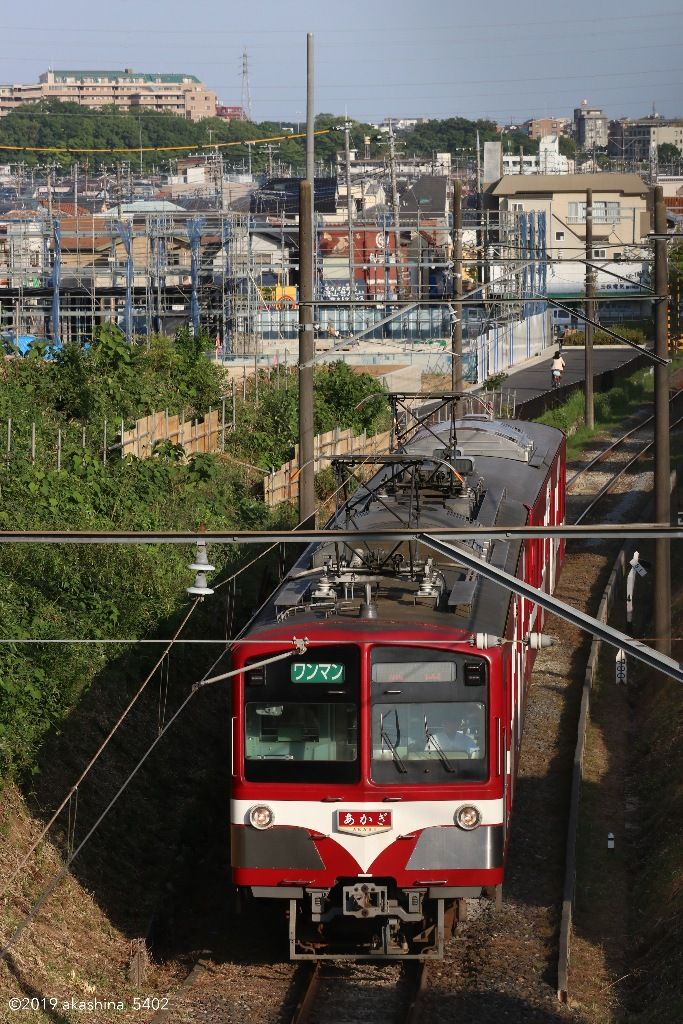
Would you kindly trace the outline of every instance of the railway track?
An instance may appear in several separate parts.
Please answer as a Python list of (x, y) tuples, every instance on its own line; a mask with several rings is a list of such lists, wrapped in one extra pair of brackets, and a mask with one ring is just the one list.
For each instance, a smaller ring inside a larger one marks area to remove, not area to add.
[[(649, 453), (654, 445), (654, 441), (650, 440), (644, 443), (635, 453), (629, 456), (626, 452), (625, 457), (617, 469), (612, 473), (585, 507), (573, 518), (573, 525), (578, 525), (585, 521), (606, 496), (611, 493), (619, 481)], [(649, 416), (621, 435), (576, 472), (567, 480), (566, 493), (578, 496), (577, 482), (592, 473), (599, 473), (598, 466), (616, 453), (624, 454), (622, 450), (629, 440), (649, 426), (654, 420), (654, 416)], [(669, 427), (673, 431), (683, 423), (683, 417), (679, 417)], [(671, 405), (683, 392), (679, 391), (672, 396), (670, 403)]]
[(319, 963), (308, 968), (302, 982), (301, 994), (287, 1024), (381, 1024), (418, 1024), (422, 1005), (422, 995), (427, 985), (428, 965), (415, 963), (401, 964), (372, 964), (363, 962), (341, 966)]
[[(515, 1024), (587, 1023), (581, 1012), (556, 1007), (554, 969), (558, 903), (563, 880), (565, 822), (562, 809), (572, 757), (559, 724), (575, 716), (579, 690), (575, 657), (585, 639), (573, 628), (558, 621), (561, 645), (539, 655), (533, 677), (516, 798), (516, 813), (502, 910), (495, 913), (489, 903), (472, 904), (470, 920), (458, 927), (455, 941), (448, 942), (444, 961), (427, 965), (410, 963), (324, 962), (316, 966), (281, 961), (283, 947), (266, 918), (260, 918), (254, 943), (234, 938), (238, 922), (222, 919), (219, 930), (233, 932), (233, 942), (203, 962), (190, 983), (171, 995), (168, 1011), (158, 1017), (158, 1024), (305, 1024), (408, 1024), (444, 1019), (466, 1019), (478, 1024), (500, 1018)], [(591, 503), (578, 511), (580, 523), (650, 448), (650, 441), (624, 454), (624, 446), (652, 423), (650, 417), (624, 433), (570, 478), (568, 489), (576, 506), (582, 497), (575, 482), (591, 472), (591, 484), (605, 468), (597, 468), (616, 452), (625, 457), (605, 485), (599, 480), (599, 494), (582, 496)], [(601, 548), (571, 553), (560, 582), (559, 597), (591, 611), (595, 584), (610, 560)]]
[(288, 962), (252, 964), (220, 962), (220, 958), (208, 956), (197, 963), (183, 985), (169, 998), (168, 1004), (155, 1015), (151, 1024), (243, 1024), (257, 1020), (259, 1024), (404, 1024), (419, 1024), (423, 993), (427, 984), (427, 965), (415, 963), (347, 963), (323, 962), (296, 965)]

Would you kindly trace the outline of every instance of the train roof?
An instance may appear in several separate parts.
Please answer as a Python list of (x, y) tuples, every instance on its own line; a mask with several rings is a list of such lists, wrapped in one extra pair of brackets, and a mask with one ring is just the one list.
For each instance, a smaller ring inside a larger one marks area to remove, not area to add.
[[(559, 430), (532, 422), (494, 420), (478, 415), (420, 428), (398, 454), (375, 458), (380, 470), (353, 490), (347, 486), (347, 497), (327, 524), (327, 528), (366, 531), (402, 526), (426, 534), (430, 529), (457, 526), (523, 525), (538, 498), (564, 436)], [(511, 593), (454, 561), (437, 558), (415, 540), (395, 544), (359, 539), (358, 545), (331, 541), (309, 546), (253, 620), (250, 633), (296, 621), (298, 631), (306, 622), (347, 628), (355, 624), (367, 638), (389, 626), (444, 627), (473, 632), (504, 634)], [(460, 541), (491, 563), (514, 575), (522, 541), (471, 539)], [(335, 460), (337, 473), (358, 481), (363, 455)]]

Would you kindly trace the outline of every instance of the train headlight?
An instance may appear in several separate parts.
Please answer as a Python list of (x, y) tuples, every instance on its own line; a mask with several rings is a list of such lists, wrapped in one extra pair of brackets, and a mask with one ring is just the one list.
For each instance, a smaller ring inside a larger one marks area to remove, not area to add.
[(455, 821), (458, 826), (467, 831), (476, 829), (481, 824), (481, 814), (476, 807), (470, 805), (466, 805), (457, 809), (455, 816)]
[(254, 805), (248, 812), (248, 821), (253, 827), (259, 830), (263, 830), (267, 829), (273, 825), (275, 816), (271, 808), (266, 805)]

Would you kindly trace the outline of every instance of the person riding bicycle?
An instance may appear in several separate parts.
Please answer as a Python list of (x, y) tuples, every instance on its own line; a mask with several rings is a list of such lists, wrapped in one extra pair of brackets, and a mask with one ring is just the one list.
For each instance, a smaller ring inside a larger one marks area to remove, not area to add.
[(562, 374), (565, 368), (565, 362), (560, 351), (556, 350), (553, 357), (551, 366), (552, 384), (553, 387), (559, 387), (560, 385)]

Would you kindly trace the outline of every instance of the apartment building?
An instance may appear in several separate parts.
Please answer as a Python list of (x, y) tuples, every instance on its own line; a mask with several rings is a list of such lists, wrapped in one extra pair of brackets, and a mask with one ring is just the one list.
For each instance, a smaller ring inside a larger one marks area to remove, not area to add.
[[(543, 225), (543, 240), (540, 244), (547, 255), (545, 291), (549, 296), (566, 300), (580, 300), (583, 294), (585, 277), (586, 189), (592, 189), (593, 223), (593, 245), (591, 255), (597, 273), (596, 286), (601, 315), (613, 319), (648, 315), (649, 309), (644, 297), (648, 271), (650, 216), (648, 208), (649, 187), (635, 174), (588, 173), (580, 174), (524, 176), (505, 176), (490, 186), (484, 196), (487, 207), (512, 214), (521, 230), (533, 234), (530, 224)], [(501, 255), (514, 261), (519, 253), (514, 231), (501, 244)], [(501, 276), (510, 271), (503, 264), (499, 272)]]
[(661, 145), (667, 143), (675, 145), (683, 155), (683, 120), (668, 120), (655, 115), (637, 120), (622, 119), (610, 122), (609, 129), (608, 151), (609, 155), (629, 160), (649, 160), (652, 150)]
[(216, 115), (216, 96), (195, 75), (140, 73), (128, 68), (122, 71), (89, 70), (50, 70), (40, 75), (38, 83), (7, 85), (0, 85), (0, 117), (21, 105), (51, 99), (97, 108), (114, 106), (123, 111), (149, 110), (174, 114), (195, 121)]
[(586, 189), (593, 189), (593, 257), (597, 259), (621, 260), (642, 245), (642, 239), (650, 231), (650, 217), (647, 205), (649, 188), (637, 174), (602, 173), (591, 174), (519, 175), (504, 176), (486, 190), (493, 204), (502, 211), (545, 212), (547, 228), (546, 245), (549, 258), (572, 259), (585, 248), (586, 206)]
[(608, 141), (608, 119), (601, 109), (588, 106), (587, 100), (583, 100), (579, 108), (574, 108), (574, 133), (577, 144), (581, 147), (588, 150), (607, 147)]
[(529, 137), (536, 140), (549, 136), (558, 136), (566, 133), (570, 124), (570, 119), (566, 117), (546, 117), (540, 118), (532, 119), (524, 123), (523, 127), (527, 130)]

